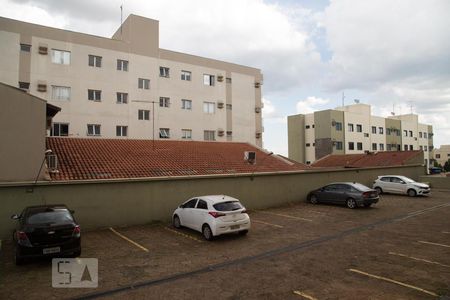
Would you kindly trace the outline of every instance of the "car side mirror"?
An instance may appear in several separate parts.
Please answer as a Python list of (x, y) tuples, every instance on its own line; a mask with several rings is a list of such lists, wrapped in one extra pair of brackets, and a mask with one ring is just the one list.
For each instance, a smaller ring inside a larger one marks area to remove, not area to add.
[(184, 208), (184, 205), (180, 205), (179, 208)]
[(16, 220), (20, 219), (20, 217), (16, 214), (15, 214), (11, 216), (11, 219)]

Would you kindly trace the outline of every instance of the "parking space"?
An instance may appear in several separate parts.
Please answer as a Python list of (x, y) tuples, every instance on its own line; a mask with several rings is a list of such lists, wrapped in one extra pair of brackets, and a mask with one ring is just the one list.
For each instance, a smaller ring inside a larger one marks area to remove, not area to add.
[(51, 263), (47, 260), (35, 261), (19, 267), (13, 265), (13, 248), (10, 241), (3, 241), (0, 259), (0, 294), (6, 298), (17, 299), (26, 296), (30, 298), (74, 298), (88, 295), (112, 298), (144, 298), (154, 294), (156, 298), (209, 298), (258, 299), (262, 298), (303, 299), (432, 299), (450, 293), (450, 191), (433, 191), (433, 196), (411, 198), (405, 196), (383, 195), (379, 203), (371, 208), (361, 208), (353, 210), (333, 205), (314, 205), (302, 202), (271, 209), (251, 211), (252, 229), (245, 238), (236, 234), (219, 237), (212, 242), (204, 241), (201, 234), (187, 229), (174, 229), (170, 224), (156, 224), (83, 232), (82, 239), (83, 250), (82, 257), (93, 257), (99, 259), (99, 287), (95, 289), (51, 289)]

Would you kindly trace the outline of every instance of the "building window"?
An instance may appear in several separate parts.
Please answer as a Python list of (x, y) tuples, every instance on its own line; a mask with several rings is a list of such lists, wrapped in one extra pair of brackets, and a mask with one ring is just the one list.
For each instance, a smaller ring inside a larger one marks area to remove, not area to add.
[(24, 52), (30, 52), (31, 50), (31, 45), (27, 44), (22, 44), (21, 42), (20, 46), (20, 50)]
[(382, 127), (378, 127), (378, 130), (379, 134), (383, 134), (384, 132), (384, 128)]
[(336, 131), (342, 131), (342, 123), (340, 122), (336, 122), (335, 129), (336, 127)]
[(192, 108), (192, 101), (190, 100), (184, 99), (180, 100), (182, 101), (182, 109), (189, 110), (193, 109)]
[(101, 90), (94, 90), (88, 89), (88, 100), (99, 102), (101, 101)]
[(87, 135), (90, 136), (100, 136), (101, 132), (101, 125), (97, 124), (88, 124), (87, 127)]
[(392, 145), (390, 144), (388, 144), (386, 145), (387, 151), (391, 151), (392, 149)]
[(379, 149), (380, 151), (384, 151), (384, 144), (382, 143), (379, 144)]
[(306, 143), (306, 147), (310, 147), (310, 143)]
[(101, 56), (89, 55), (88, 56), (88, 65), (91, 66), (101, 68), (102, 62), (102, 58)]
[(376, 134), (377, 133), (377, 129), (376, 126), (372, 126), (372, 134)]
[(159, 68), (160, 72), (160, 77), (164, 77), (169, 78), (169, 68), (165, 67), (161, 67)]
[(182, 129), (182, 139), (192, 139), (192, 130), (190, 129)]
[(19, 88), (21, 89), (28, 90), (30, 85), (30, 83), (28, 82), (19, 82)]
[(388, 128), (386, 130), (386, 135), (391, 135), (391, 130), (392, 129)]
[(354, 150), (354, 142), (349, 142), (349, 144), (348, 142), (349, 150)]
[(150, 110), (138, 110), (138, 120), (150, 120)]
[(375, 151), (377, 150), (377, 143), (372, 143), (372, 150)]
[(358, 142), (357, 145), (357, 150), (363, 150), (363, 146), (361, 142)]
[(117, 96), (117, 102), (115, 103), (120, 104), (127, 104), (128, 102), (128, 93), (117, 92), (116, 94)]
[(357, 132), (362, 132), (362, 125), (361, 124), (357, 124), (356, 126)]
[(139, 78), (138, 79), (138, 88), (141, 89), (149, 89), (150, 87), (150, 81), (149, 79)]
[(191, 72), (189, 71), (183, 71), (185, 70), (181, 71), (181, 80), (190, 81), (191, 81)]
[(306, 164), (309, 165), (311, 164), (311, 161), (306, 161)]
[(409, 145), (409, 150), (412, 151), (413, 151), (413, 145)]
[(117, 59), (117, 70), (122, 71), (128, 71), (128, 66), (129, 62), (126, 60)]
[(226, 104), (226, 109), (228, 110), (232, 110), (232, 104)]
[(401, 134), (400, 129), (395, 129), (397, 137), (398, 136), (402, 135)]
[(116, 136), (121, 137), (121, 136), (123, 137), (127, 136), (127, 132), (128, 126), (116, 126)]
[(163, 139), (167, 139), (170, 138), (170, 129), (168, 128), (160, 128), (159, 133), (159, 137)]
[(364, 133), (364, 137), (369, 137), (369, 134), (368, 133)]
[(67, 51), (52, 49), (51, 56), (52, 63), (59, 64), (69, 65), (70, 63), (70, 59), (71, 53)]
[(50, 133), (51, 136), (68, 136), (69, 134), (69, 124), (67, 123), (53, 123), (52, 126)]
[(422, 138), (422, 132), (419, 132), (419, 138)]
[(404, 151), (408, 151), (408, 145), (404, 145)]
[(408, 131), (406, 130), (404, 130), (404, 136), (407, 137), (408, 135)]
[(207, 141), (214, 141), (215, 139), (215, 131), (209, 130), (205, 130), (204, 133), (204, 140)]
[(420, 146), (420, 150), (423, 150), (423, 146)]
[(204, 113), (210, 114), (214, 114), (215, 110), (215, 103), (211, 102), (204, 102), (203, 105), (203, 109)]
[(337, 141), (336, 144), (336, 150), (342, 150), (343, 148), (343, 143), (341, 141)]
[(409, 133), (409, 137), (413, 137), (413, 133), (410, 129)]
[(427, 152), (428, 150), (427, 146), (424, 146), (424, 151)]
[(425, 138), (427, 138), (427, 133), (425, 131), (423, 134), (423, 138), (427, 139)]
[[(436, 158), (439, 159), (441, 158), (440, 154), (436, 154)], [(450, 155), (449, 153), (448, 155)]]
[(204, 85), (213, 86), (214, 86), (215, 82), (215, 77), (214, 75), (204, 74)]
[(159, 106), (162, 107), (167, 107), (167, 109), (170, 105), (170, 98), (166, 97), (160, 97), (159, 102)]
[(71, 89), (70, 87), (58, 86), (52, 86), (52, 99), (55, 100), (70, 100), (71, 93)]
[(306, 125), (306, 127), (305, 125), (306, 129), (310, 129), (310, 125)]
[(350, 123), (348, 125), (348, 130), (349, 132), (353, 132), (354, 130), (354, 125)]

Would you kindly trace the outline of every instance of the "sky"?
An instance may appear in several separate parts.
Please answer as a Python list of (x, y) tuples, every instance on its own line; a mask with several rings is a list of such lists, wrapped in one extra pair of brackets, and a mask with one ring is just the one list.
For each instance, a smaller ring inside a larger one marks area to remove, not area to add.
[(264, 133), (263, 138), (264, 148), (279, 154), (287, 155), (287, 116), (338, 107), (343, 101), (346, 105), (354, 103), (355, 99), (372, 106), (372, 114), (387, 117), (393, 112), (397, 114), (417, 113), (420, 122), (433, 125), (435, 147), (450, 143), (450, 0), (283, 0), (195, 0), (185, 1), (163, 0), (142, 1), (132, 0), (83, 0), (71, 1), (49, 0), (0, 0), (1, 16), (49, 26), (107, 37), (111, 37), (120, 25), (120, 6), (123, 5), (123, 17), (134, 14), (158, 20), (160, 25), (160, 47), (166, 49), (237, 63), (261, 69), (264, 79), (262, 88), (264, 105), (263, 114)]

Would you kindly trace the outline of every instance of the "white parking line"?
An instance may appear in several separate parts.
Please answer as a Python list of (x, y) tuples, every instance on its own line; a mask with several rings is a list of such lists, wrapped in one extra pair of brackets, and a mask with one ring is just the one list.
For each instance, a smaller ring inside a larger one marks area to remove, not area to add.
[(263, 224), (279, 228), (283, 228), (283, 226), (279, 225), (266, 222), (258, 220), (256, 220), (252, 218), (251, 221), (252, 222)]
[(391, 279), (384, 277), (367, 273), (356, 269), (348, 269), (349, 271), (357, 273), (370, 277), (378, 279), (392, 283), (402, 286), (410, 288), (430, 295), (436, 297), (438, 297), (439, 296), (435, 293), (418, 287), (408, 284)]
[(427, 263), (434, 264), (445, 267), (450, 268), (450, 265), (440, 264), (442, 263), (431, 261), (426, 259), (418, 258), (411, 256), (406, 255), (404, 254), (392, 252), (389, 252), (390, 255), (393, 255), (408, 258), (414, 260), (423, 262)]
[(446, 231), (442, 231), (442, 233), (446, 234), (450, 234), (450, 232)]
[(417, 241), (420, 243), (433, 245), (443, 247), (450, 248), (450, 245), (443, 244), (431, 242), (425, 241)]
[(405, 217), (401, 218), (395, 221), (397, 221), (397, 222), (405, 220), (409, 218), (411, 218), (425, 213), (431, 211), (435, 210), (439, 208), (450, 206), (450, 203), (444, 203), (446, 204), (442, 204), (435, 206), (431, 207), (421, 210), (408, 213), (409, 214)]
[(310, 219), (303, 218), (295, 216), (294, 216), (283, 214), (276, 213), (264, 211), (259, 211), (257, 212), (268, 214), (279, 216), (287, 218), (295, 219), (300, 220), (312, 222), (312, 220)]
[(149, 250), (136, 242), (128, 238), (115, 230), (111, 227), (109, 229), (114, 233), (120, 237), (125, 240), (142, 250), (146, 252), (149, 252)]
[(307, 299), (312, 300), (317, 300), (317, 298), (311, 296), (300, 291), (293, 291), (293, 293)]

